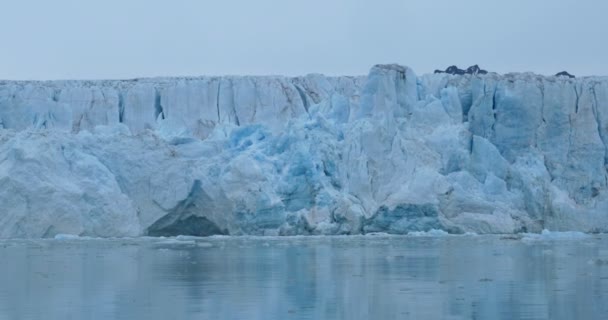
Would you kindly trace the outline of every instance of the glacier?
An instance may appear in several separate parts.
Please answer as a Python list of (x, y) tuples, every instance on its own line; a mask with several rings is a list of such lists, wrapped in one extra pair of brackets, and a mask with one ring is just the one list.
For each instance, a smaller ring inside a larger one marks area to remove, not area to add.
[(41, 238), (68, 234), (91, 237), (250, 235), (317, 235), (383, 233), (400, 234), (441, 230), (451, 233), (527, 233), (544, 231), (608, 232), (607, 144), (608, 140), (608, 77), (569, 78), (522, 73), (475, 75), (430, 74), (417, 76), (411, 68), (397, 65), (376, 65), (367, 76), (330, 77), (316, 74), (299, 77), (263, 76), (239, 76), (143, 79), (108, 81), (0, 81), (0, 238)]

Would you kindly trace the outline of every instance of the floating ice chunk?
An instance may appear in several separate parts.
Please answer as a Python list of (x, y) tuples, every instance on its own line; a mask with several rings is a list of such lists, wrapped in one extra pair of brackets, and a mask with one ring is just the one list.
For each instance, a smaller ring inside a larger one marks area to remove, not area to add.
[(432, 229), (428, 231), (418, 231), (410, 232), (407, 234), (408, 236), (421, 237), (439, 237), (448, 236), (449, 234), (448, 232), (441, 230), (436, 229)]
[(370, 233), (366, 233), (365, 236), (376, 237), (387, 237), (394, 236), (390, 234), (385, 232), (368, 232)]
[(526, 233), (522, 239), (524, 241), (543, 241), (564, 240), (576, 240), (587, 239), (592, 236), (585, 233), (574, 231), (557, 232), (544, 229), (540, 234)]
[(196, 245), (196, 241), (192, 240), (179, 240), (175, 238), (166, 238), (159, 241), (155, 244), (164, 245)]
[(82, 236), (70, 234), (58, 234), (54, 236), (53, 239), (58, 240), (98, 240), (103, 239), (98, 237)]

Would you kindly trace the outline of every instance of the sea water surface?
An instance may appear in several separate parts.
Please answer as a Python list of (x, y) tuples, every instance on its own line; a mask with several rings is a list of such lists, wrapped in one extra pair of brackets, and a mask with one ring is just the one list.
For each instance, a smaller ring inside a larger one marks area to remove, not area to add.
[(510, 236), (382, 236), (261, 238), (241, 237), (202, 238), (82, 239), (67, 237), (51, 240), (0, 240), (0, 319), (325, 319), (605, 319), (608, 314), (608, 236), (548, 233), (544, 235)]

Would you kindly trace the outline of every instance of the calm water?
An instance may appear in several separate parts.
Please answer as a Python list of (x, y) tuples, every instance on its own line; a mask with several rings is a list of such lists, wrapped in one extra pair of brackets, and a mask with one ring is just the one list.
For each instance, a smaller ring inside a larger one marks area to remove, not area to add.
[(608, 237), (594, 236), (572, 240), (534, 241), (481, 236), (419, 237), (368, 237), (353, 237), (260, 239), (244, 238), (106, 240), (0, 241), (0, 319), (331, 319), (606, 319), (608, 315)]

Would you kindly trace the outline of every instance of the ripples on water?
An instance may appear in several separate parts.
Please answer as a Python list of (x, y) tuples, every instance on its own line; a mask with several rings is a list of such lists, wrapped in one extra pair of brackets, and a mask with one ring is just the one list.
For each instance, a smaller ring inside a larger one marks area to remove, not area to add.
[(608, 238), (597, 236), (568, 240), (530, 240), (490, 236), (401, 237), (367, 237), (257, 238), (90, 240), (0, 241), (0, 319), (343, 319), (605, 319), (608, 312)]

